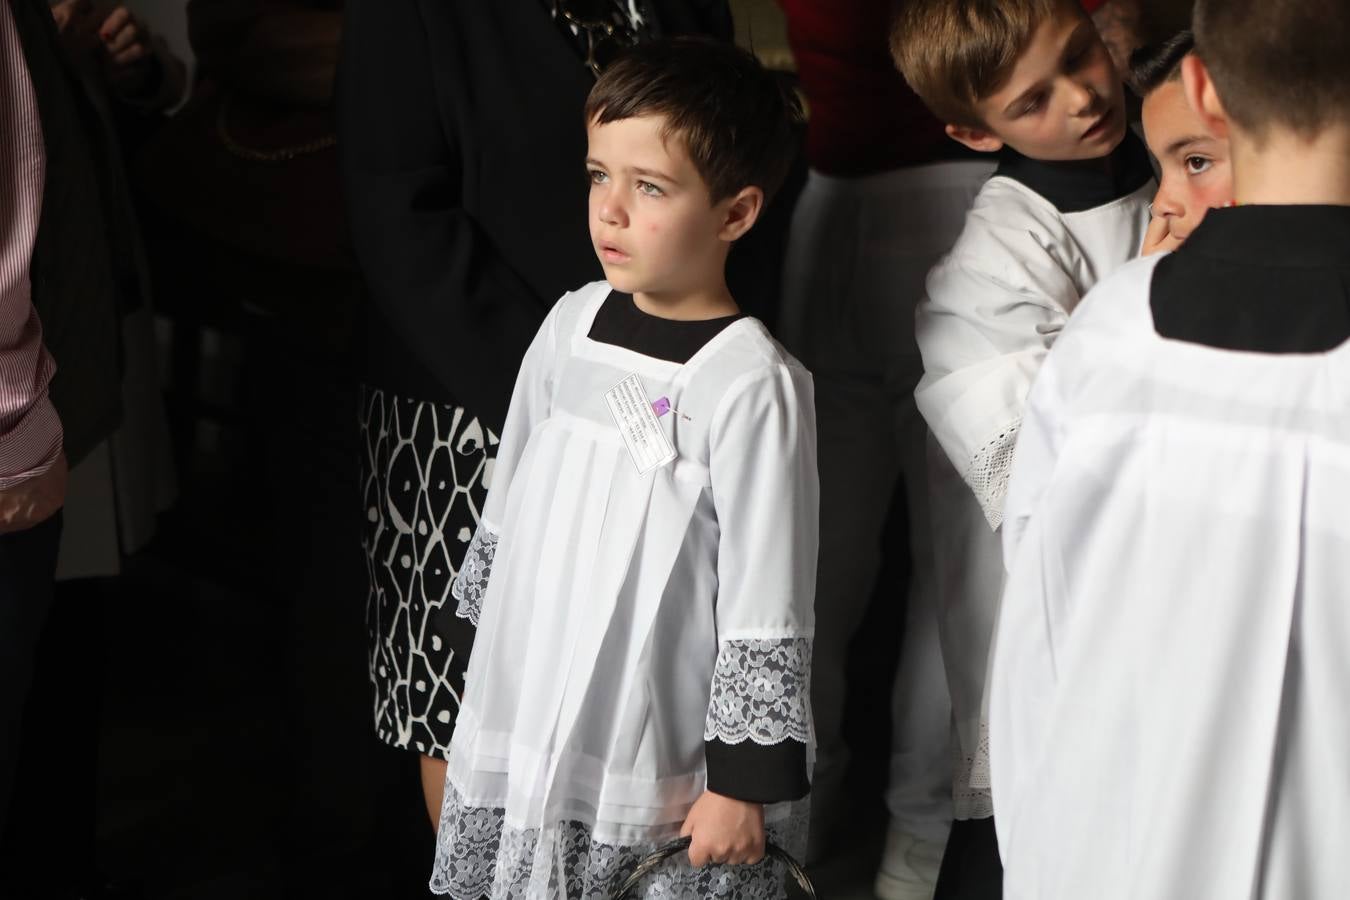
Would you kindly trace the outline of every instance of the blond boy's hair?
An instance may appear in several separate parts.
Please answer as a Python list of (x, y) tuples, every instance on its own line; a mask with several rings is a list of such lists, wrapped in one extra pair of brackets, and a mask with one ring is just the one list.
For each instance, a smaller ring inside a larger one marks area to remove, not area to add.
[(982, 127), (975, 104), (1001, 89), (1038, 26), (1052, 16), (1067, 0), (902, 0), (897, 5), (891, 32), (891, 52), (896, 65), (910, 86), (936, 116), (948, 124)]

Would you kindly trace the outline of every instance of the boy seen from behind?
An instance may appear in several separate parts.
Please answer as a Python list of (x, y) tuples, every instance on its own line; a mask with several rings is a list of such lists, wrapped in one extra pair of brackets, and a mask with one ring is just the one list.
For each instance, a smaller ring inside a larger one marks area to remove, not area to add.
[(1236, 207), (1211, 210), (1179, 251), (1136, 261), (1106, 281), (1086, 300), (1047, 358), (1029, 402), (1006, 506), (1005, 545), (1011, 565), (993, 664), (991, 720), (993, 779), (1008, 898), (1204, 900), (1343, 897), (1350, 878), (1350, 766), (1350, 685), (1344, 661), (1350, 656), (1350, 536), (1343, 511), (1350, 500), (1350, 48), (1350, 10), (1342, 0), (1200, 0), (1195, 13), (1196, 53), (1181, 62), (1185, 95), (1210, 133), (1229, 142)]

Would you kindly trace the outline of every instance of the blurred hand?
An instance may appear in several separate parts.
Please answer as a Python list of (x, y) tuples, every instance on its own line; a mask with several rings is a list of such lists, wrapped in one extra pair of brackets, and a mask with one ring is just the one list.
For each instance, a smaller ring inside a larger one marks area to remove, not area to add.
[(135, 93), (143, 87), (152, 70), (152, 58), (151, 35), (135, 18), (126, 7), (117, 6), (98, 27), (98, 35), (103, 47), (109, 77), (119, 89), (127, 93)]
[(733, 799), (706, 790), (692, 807), (682, 828), (681, 835), (690, 837), (689, 858), (692, 866), (700, 868), (709, 863), (732, 864), (754, 864), (763, 859), (765, 852), (765, 838), (762, 805)]
[(149, 34), (126, 7), (119, 6), (112, 10), (99, 27), (99, 36), (108, 54), (110, 63), (116, 66), (126, 66), (146, 58), (150, 53)]
[(77, 54), (92, 53), (99, 45), (96, 27), (95, 10), (91, 0), (64, 0), (50, 8), (56, 26), (68, 53)]
[(1151, 220), (1145, 235), (1141, 252), (1141, 256), (1148, 256), (1158, 253), (1175, 250), (1182, 245), (1183, 241), (1172, 234), (1170, 230), (1170, 219), (1165, 216), (1157, 216)]
[(0, 492), (0, 534), (23, 531), (45, 521), (58, 512), (64, 504), (67, 482), (67, 462), (63, 453), (52, 466), (43, 474), (27, 480), (12, 488)]
[(1109, 0), (1093, 14), (1092, 18), (1109, 51), (1118, 74), (1123, 81), (1129, 73), (1129, 61), (1132, 54), (1142, 43), (1141, 26), (1141, 0)]

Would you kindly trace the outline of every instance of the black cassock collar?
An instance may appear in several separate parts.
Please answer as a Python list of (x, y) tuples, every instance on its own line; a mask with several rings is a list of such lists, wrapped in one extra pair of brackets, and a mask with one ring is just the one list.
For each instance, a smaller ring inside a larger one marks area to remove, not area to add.
[(1102, 206), (1135, 192), (1155, 178), (1144, 143), (1128, 128), (1125, 137), (1110, 157), (1108, 166), (1100, 160), (1057, 162), (1034, 160), (1006, 147), (1001, 151), (999, 165), (994, 175), (1010, 178), (1023, 184), (1050, 202), (1062, 213), (1080, 212)]
[(1350, 338), (1350, 206), (1251, 206), (1212, 210), (1181, 248), (1160, 261), (1154, 273), (1150, 300), (1156, 332), (1165, 337), (1221, 348), (1262, 353), (1316, 353), (1330, 351)]

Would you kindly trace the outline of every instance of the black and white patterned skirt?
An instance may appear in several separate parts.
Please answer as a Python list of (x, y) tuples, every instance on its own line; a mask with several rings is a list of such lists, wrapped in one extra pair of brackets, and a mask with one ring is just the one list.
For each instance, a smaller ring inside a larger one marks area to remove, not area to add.
[(465, 666), (473, 637), (473, 626), (454, 615), (455, 605), (450, 588), (479, 520), (498, 438), (463, 408), (405, 398), (364, 385), (361, 414), (362, 444), (361, 477), (364, 505), (363, 548), (367, 558), (368, 594), (366, 617), (369, 635), (368, 666), (374, 693), (374, 726), (379, 738), (392, 745), (443, 759), (448, 748), (463, 690)]

